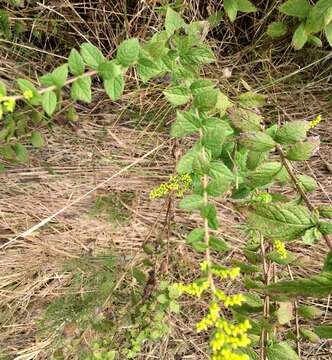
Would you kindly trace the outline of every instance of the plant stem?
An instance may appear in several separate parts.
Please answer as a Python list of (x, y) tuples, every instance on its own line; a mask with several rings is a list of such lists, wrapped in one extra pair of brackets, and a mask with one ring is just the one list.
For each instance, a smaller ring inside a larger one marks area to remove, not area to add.
[[(286, 169), (295, 187), (301, 196), (306, 205), (310, 211), (314, 211), (316, 209), (315, 208), (311, 203), (305, 192), (298, 181), (295, 175), (292, 167), (290, 163), (286, 158), (281, 146), (277, 144), (276, 148), (279, 155), (282, 163), (283, 165)], [(332, 244), (331, 240), (328, 235), (323, 235), (323, 237), (326, 243), (330, 250), (332, 250)]]

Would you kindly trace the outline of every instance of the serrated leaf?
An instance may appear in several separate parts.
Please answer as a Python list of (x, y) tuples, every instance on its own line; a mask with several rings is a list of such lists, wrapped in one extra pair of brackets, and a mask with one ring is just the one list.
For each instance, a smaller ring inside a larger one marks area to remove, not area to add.
[(178, 314), (180, 311), (180, 306), (177, 302), (173, 301), (171, 301), (169, 305), (170, 311), (176, 314)]
[(192, 230), (191, 230), (189, 234), (187, 235), (186, 239), (189, 244), (193, 242), (202, 241), (204, 238), (205, 230), (202, 228), (197, 228)]
[(220, 91), (219, 92), (217, 97), (217, 101), (215, 107), (215, 111), (219, 112), (220, 116), (224, 116), (227, 110), (233, 106), (233, 104), (225, 94)]
[(147, 280), (147, 276), (144, 272), (137, 268), (133, 268), (132, 270), (132, 274), (135, 279), (136, 279), (139, 284), (143, 285), (145, 284)]
[(84, 62), (80, 54), (76, 49), (72, 49), (69, 56), (68, 61), (69, 69), (72, 74), (76, 76), (83, 74), (85, 69)]
[(297, 176), (297, 179), (300, 183), (306, 192), (311, 192), (317, 189), (318, 187), (318, 185), (314, 178), (311, 177), (306, 175), (301, 175)]
[(266, 352), (268, 360), (300, 360), (299, 356), (297, 354), (290, 346), (286, 341), (278, 343), (275, 343), (270, 346), (268, 346)]
[(301, 336), (307, 339), (311, 342), (313, 343), (317, 343), (320, 342), (320, 338), (317, 334), (310, 330), (302, 327), (301, 326), (300, 331)]
[(34, 147), (39, 148), (43, 146), (45, 142), (43, 137), (41, 133), (37, 131), (32, 131), (31, 138), (30, 137), (31, 142)]
[(302, 206), (290, 204), (271, 203), (269, 204), (261, 204), (256, 206), (254, 210), (249, 210), (248, 215), (249, 223), (263, 235), (273, 240), (279, 240), (288, 241), (296, 239), (303, 235), (306, 230), (315, 226), (315, 224), (311, 214), (308, 209)]
[(227, 14), (231, 22), (233, 22), (236, 18), (238, 9), (237, 5), (237, 1), (231, 0), (224, 0), (224, 7)]
[(304, 23), (301, 23), (295, 31), (292, 38), (292, 44), (296, 51), (302, 49), (305, 44), (308, 40), (308, 34), (306, 31)]
[(181, 60), (184, 64), (195, 65), (199, 65), (211, 63), (215, 62), (215, 57), (213, 52), (209, 47), (205, 46), (198, 46), (191, 48), (190, 51), (182, 56)]
[(324, 30), (326, 38), (330, 46), (332, 47), (332, 22), (330, 23), (326, 26)]
[(183, 105), (189, 102), (191, 98), (191, 94), (188, 88), (187, 88), (183, 86), (174, 86), (170, 88), (163, 91), (163, 93), (166, 97), (167, 99), (172, 105), (177, 106)]
[(177, 113), (175, 122), (172, 125), (170, 133), (172, 137), (181, 137), (189, 135), (199, 130), (200, 126), (200, 124), (199, 120), (192, 111), (182, 111), (178, 110)]
[(293, 144), (299, 141), (301, 141), (305, 139), (308, 131), (310, 127), (310, 123), (306, 121), (293, 121), (287, 123), (276, 131), (275, 134), (274, 138), (278, 143), (283, 144)]
[(320, 31), (324, 29), (325, 23), (325, 19), (324, 15), (328, 14), (329, 10), (331, 6), (331, 1), (329, 0), (319, 0), (313, 7), (309, 13), (307, 17), (305, 26), (308, 33), (315, 33)]
[(332, 223), (328, 222), (325, 222), (321, 221), (320, 223), (319, 221), (318, 227), (319, 231), (324, 235), (327, 235), (332, 234)]
[(68, 75), (68, 64), (63, 64), (52, 71), (52, 78), (53, 84), (59, 88), (61, 88), (65, 83), (67, 79)]
[(154, 62), (147, 58), (143, 57), (141, 57), (138, 62), (137, 68), (139, 76), (143, 83), (145, 83), (151, 79), (152, 78), (160, 74), (163, 70)]
[(259, 131), (260, 129), (260, 123), (262, 119), (260, 115), (256, 114), (253, 110), (239, 108), (234, 110), (230, 111), (230, 118), (234, 126), (238, 129), (242, 131)]
[(140, 48), (139, 42), (137, 38), (132, 38), (130, 39), (124, 40), (120, 45), (117, 50), (117, 59), (119, 63), (125, 67), (128, 67), (132, 65), (138, 61)]
[(71, 91), (71, 97), (73, 100), (77, 100), (82, 101), (89, 103), (91, 102), (91, 78), (89, 77), (80, 77), (75, 80), (72, 84)]
[(209, 242), (209, 246), (214, 250), (218, 252), (226, 252), (230, 250), (231, 249), (230, 247), (225, 240), (216, 238), (217, 237), (211, 236), (210, 235)]
[(113, 60), (114, 61), (107, 61), (103, 63), (98, 66), (98, 73), (102, 78), (104, 80), (110, 80), (115, 78), (118, 76), (122, 75), (121, 69), (119, 65)]
[(284, 265), (293, 263), (296, 259), (295, 255), (287, 251), (287, 257), (285, 258), (280, 255), (279, 252), (275, 251), (272, 251), (266, 255), (266, 258), (278, 264)]
[(192, 194), (194, 195), (189, 195), (184, 197), (180, 202), (179, 204), (179, 208), (189, 210), (200, 209), (203, 204), (203, 198), (202, 196), (197, 194)]
[(246, 132), (241, 135), (240, 139), (240, 143), (246, 147), (250, 150), (258, 152), (265, 152), (274, 149), (276, 145), (275, 141), (267, 134), (262, 132)]
[(122, 95), (124, 90), (124, 80), (123, 75), (118, 75), (118, 76), (109, 80), (104, 80), (104, 88), (108, 96), (114, 101), (118, 100)]
[(314, 332), (322, 339), (332, 339), (332, 325), (325, 325), (323, 326), (317, 326), (314, 328)]
[(57, 103), (57, 99), (56, 94), (52, 91), (46, 91), (42, 96), (42, 106), (47, 115), (51, 116), (54, 112), (56, 108)]
[(233, 182), (232, 181), (234, 180), (234, 176), (233, 172), (221, 161), (217, 160), (216, 161), (212, 161), (210, 164), (210, 169), (209, 174), (211, 177), (216, 179), (221, 178), (225, 181)]
[(273, 182), (283, 169), (282, 164), (278, 162), (265, 162), (258, 166), (255, 170), (250, 172), (249, 175), (250, 185), (254, 186), (255, 187), (262, 186), (270, 183)]
[(289, 0), (280, 5), (279, 7), (279, 11), (284, 14), (291, 16), (297, 17), (303, 19), (305, 19), (308, 15), (311, 9), (311, 8), (310, 4), (308, 0)]
[(17, 79), (17, 82), (18, 86), (22, 93), (23, 94), (28, 90), (32, 92), (32, 99), (31, 97), (28, 101), (33, 105), (38, 105), (40, 102), (40, 96), (36, 88), (29, 80), (23, 79)]
[(192, 167), (195, 155), (193, 150), (189, 150), (186, 154), (182, 156), (176, 166), (177, 173), (181, 174), (179, 175), (190, 173), (188, 174), (192, 173)]
[(85, 63), (91, 67), (92, 69), (97, 70), (99, 65), (105, 61), (105, 59), (101, 51), (95, 46), (89, 43), (82, 43), (80, 47), (80, 52), (83, 59)]
[(239, 97), (239, 101), (241, 106), (249, 108), (252, 108), (264, 106), (265, 102), (265, 97), (262, 95), (257, 94), (252, 92), (248, 92), (241, 94)]
[(279, 324), (284, 325), (286, 324), (294, 318), (293, 312), (294, 306), (292, 302), (280, 302), (279, 304), (279, 308), (276, 312), (277, 317), (278, 321)]
[(268, 25), (267, 33), (270, 37), (275, 38), (281, 37), (286, 35), (288, 31), (288, 29), (287, 25), (281, 22), (273, 22)]
[(314, 319), (318, 318), (323, 315), (324, 312), (318, 308), (314, 306), (308, 305), (300, 305), (298, 308), (298, 315), (306, 319)]
[(165, 27), (167, 34), (169, 37), (173, 35), (175, 31), (185, 26), (185, 23), (180, 14), (176, 12), (170, 7), (167, 8), (165, 23)]
[(194, 97), (193, 105), (200, 111), (205, 111), (212, 110), (216, 105), (219, 91), (216, 89), (206, 89), (206, 90), (198, 92)]
[(206, 206), (202, 207), (201, 212), (202, 219), (203, 218), (208, 220), (208, 225), (211, 229), (216, 230), (218, 229), (218, 227), (217, 212), (215, 206), (212, 204), (207, 204)]
[(326, 206), (322, 205), (318, 207), (319, 213), (320, 216), (324, 218), (332, 219), (332, 206)]
[(320, 143), (317, 141), (307, 141), (305, 142), (300, 142), (295, 144), (288, 150), (286, 154), (286, 158), (289, 160), (296, 161), (301, 161), (308, 160), (312, 155), (314, 151)]
[(214, 179), (213, 179), (210, 181), (206, 189), (208, 195), (215, 197), (217, 197), (221, 195), (227, 191), (230, 187), (231, 183), (230, 181), (221, 177), (218, 178)]
[(16, 143), (13, 148), (15, 152), (16, 156), (16, 158), (19, 162), (23, 162), (24, 163), (28, 161), (29, 157), (28, 151), (27, 150), (25, 146), (19, 143)]
[(255, 12), (257, 11), (257, 8), (248, 0), (236, 0), (237, 7), (238, 11), (246, 13)]

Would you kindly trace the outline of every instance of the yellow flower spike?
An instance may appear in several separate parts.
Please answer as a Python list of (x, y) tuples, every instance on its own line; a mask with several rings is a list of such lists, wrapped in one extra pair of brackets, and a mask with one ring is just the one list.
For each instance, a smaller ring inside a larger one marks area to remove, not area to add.
[(4, 106), (5, 110), (9, 112), (13, 112), (14, 111), (16, 102), (15, 101), (13, 98), (9, 98), (8, 100), (4, 102)]
[(315, 119), (310, 122), (310, 128), (314, 128), (315, 127), (321, 122), (322, 118), (320, 114), (315, 118)]
[(27, 100), (28, 100), (32, 99), (33, 95), (33, 93), (31, 89), (28, 89), (23, 92), (23, 97)]
[(281, 259), (286, 259), (288, 255), (287, 251), (285, 247), (285, 244), (279, 240), (276, 240), (274, 243), (276, 250), (280, 256)]
[(160, 185), (154, 189), (149, 193), (149, 196), (150, 200), (162, 197), (166, 195), (172, 191), (175, 191), (177, 196), (183, 196), (183, 195), (190, 187), (192, 182), (190, 177), (187, 173), (186, 175), (171, 175), (169, 181)]

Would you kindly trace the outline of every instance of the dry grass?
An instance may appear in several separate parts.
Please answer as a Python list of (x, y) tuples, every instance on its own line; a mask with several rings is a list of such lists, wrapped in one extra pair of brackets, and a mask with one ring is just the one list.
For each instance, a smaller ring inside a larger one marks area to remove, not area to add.
[[(168, 140), (167, 129), (175, 114), (160, 96), (162, 84), (155, 84), (136, 90), (136, 77), (134, 73), (127, 79), (128, 89), (120, 103), (114, 104), (99, 91), (96, 83), (94, 102), (90, 107), (78, 105), (79, 121), (68, 126), (64, 124), (62, 113), (56, 115), (57, 126), (50, 131), (43, 129), (47, 137), (47, 145), (41, 150), (32, 152), (28, 166), (8, 165), (7, 173), (1, 176), (0, 195), (0, 357), (12, 359), (48, 359), (56, 333), (41, 337), (36, 328), (45, 307), (67, 291), (67, 286), (73, 274), (65, 270), (64, 264), (69, 260), (102, 253), (110, 249), (120, 255), (125, 255), (131, 267), (140, 261), (142, 244), (148, 239), (152, 242), (166, 235), (163, 231), (166, 208), (164, 200), (149, 202), (147, 195), (150, 189), (167, 178), (174, 168), (172, 145)], [(267, 122), (294, 119), (311, 119), (313, 115), (321, 113), (324, 120), (311, 134), (322, 137), (320, 155), (307, 161), (302, 170), (316, 178), (320, 187), (311, 200), (316, 203), (330, 203), (332, 195), (330, 161), (331, 131), (329, 125), (332, 110), (329, 53), (322, 51), (318, 54), (306, 49), (301, 53), (294, 53), (284, 42), (276, 44), (272, 52), (266, 44), (263, 33), (265, 20), (253, 17), (248, 33), (254, 23), (258, 30), (252, 41), (234, 43), (235, 35), (241, 40), (249, 36), (241, 28), (228, 24), (216, 29), (210, 41), (218, 55), (217, 65), (206, 70), (206, 76), (219, 78), (221, 87), (234, 96), (249, 86), (267, 95), (269, 101), (264, 114)], [(160, 28), (163, 20), (152, 11), (156, 1), (133, 2), (125, 9), (122, 1), (94, 1), (51, 3), (47, 5), (28, 6), (18, 11), (10, 6), (11, 18), (23, 17), (26, 30), (23, 37), (7, 42), (0, 39), (0, 76), (9, 82), (15, 76), (33, 76), (44, 72), (57, 62), (61, 63), (63, 55), (75, 44), (89, 40), (100, 46), (106, 54), (112, 55), (116, 45), (127, 35), (144, 38), (149, 35), (150, 27)], [(184, 299), (182, 316), (171, 317), (172, 333), (160, 343), (147, 347), (140, 358), (159, 359), (207, 359), (205, 339), (193, 332), (195, 322), (204, 306), (201, 300)], [(195, 277), (194, 271), (188, 274), (182, 269), (195, 269), (201, 259), (186, 246), (184, 240), (187, 229), (192, 228), (200, 219), (195, 215), (188, 217), (176, 210), (175, 223), (180, 224), (172, 231), (170, 242), (175, 251), (171, 255), (168, 275), (170, 279), (178, 279), (179, 272), (184, 280)], [(221, 235), (232, 244), (234, 249), (223, 261), (228, 262), (241, 256), (238, 250), (247, 238), (241, 227), (243, 219), (230, 202), (219, 202)], [(130, 192), (134, 196), (132, 202), (122, 204), (128, 213), (129, 222), (115, 224), (102, 217), (90, 216), (97, 196), (114, 193), (120, 201), (122, 192)], [(114, 178), (103, 187), (69, 208), (30, 236), (7, 242), (65, 206), (163, 143), (163, 147), (126, 172)], [(296, 242), (290, 247), (299, 257), (298, 267), (294, 270), (294, 276), (318, 273), (326, 250), (323, 243), (311, 248)], [(303, 357), (310, 359), (330, 359), (332, 355), (331, 344), (322, 342), (317, 344), (302, 344)], [(189, 1), (187, 17), (202, 19), (219, 4), (215, 1), (205, 2)], [(327, 299), (318, 304), (326, 313), (318, 322), (328, 324), (332, 322), (331, 307)], [(129, 267), (124, 265), (121, 269), (123, 286), (127, 284), (125, 275)], [(233, 72), (229, 79), (223, 78), (225, 67)]]

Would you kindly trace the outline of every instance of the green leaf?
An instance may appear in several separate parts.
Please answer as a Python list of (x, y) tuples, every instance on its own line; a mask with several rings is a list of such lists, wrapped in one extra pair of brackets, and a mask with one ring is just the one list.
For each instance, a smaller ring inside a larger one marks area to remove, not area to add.
[(326, 38), (330, 46), (332, 47), (332, 22), (326, 26), (324, 30)]
[(313, 7), (309, 13), (306, 22), (305, 26), (308, 33), (315, 33), (323, 30), (325, 25), (325, 20), (326, 20), (325, 16), (326, 14), (329, 18), (329, 9), (331, 6), (331, 1), (329, 0), (319, 0)]
[(199, 65), (211, 63), (215, 62), (215, 57), (213, 52), (209, 47), (205, 46), (198, 46), (191, 48), (189, 52), (181, 57), (181, 61), (185, 64), (192, 65)]
[(248, 109), (236, 108), (238, 109), (231, 110), (229, 115), (232, 122), (234, 126), (238, 129), (242, 131), (259, 131), (260, 129), (260, 123), (262, 119), (260, 115), (257, 114), (253, 111)]
[(292, 44), (296, 51), (302, 49), (305, 44), (308, 40), (308, 34), (306, 31), (304, 23), (301, 23), (296, 30), (293, 35), (292, 42)]
[(5, 144), (4, 146), (0, 147), (0, 153), (3, 157), (5, 160), (9, 160), (10, 161), (15, 160), (16, 156), (16, 153), (13, 148), (10, 144)]
[(39, 80), (42, 85), (48, 87), (48, 86), (52, 86), (54, 85), (53, 78), (52, 74), (50, 73), (48, 74), (46, 74), (40, 77)]
[(107, 94), (110, 98), (114, 101), (118, 100), (122, 95), (124, 90), (124, 79), (122, 75), (121, 75), (109, 80), (105, 80), (104, 83), (104, 87)]
[(173, 35), (175, 31), (181, 28), (181, 27), (185, 27), (185, 23), (180, 14), (176, 12), (170, 7), (167, 8), (165, 23), (165, 27), (167, 34), (169, 37)]
[(299, 161), (308, 160), (312, 155), (314, 151), (317, 147), (319, 145), (319, 141), (308, 141), (304, 142), (301, 142), (297, 143), (290, 148), (287, 152), (285, 157), (289, 160), (295, 161)]
[(311, 342), (313, 343), (317, 343), (321, 341), (320, 340), (319, 336), (312, 331), (308, 329), (302, 328), (301, 326), (300, 331), (301, 336), (307, 339)]
[(16, 154), (16, 158), (19, 162), (23, 162), (24, 163), (28, 161), (29, 157), (29, 155), (27, 149), (22, 144), (18, 143), (16, 143), (13, 148), (14, 148), (15, 154)]
[(139, 284), (143, 285), (148, 281), (147, 276), (144, 272), (137, 268), (133, 268), (132, 270), (132, 274), (135, 279), (136, 279)]
[(248, 0), (236, 0), (237, 7), (238, 11), (248, 13), (252, 12), (256, 12), (257, 10), (257, 8)]
[(324, 218), (332, 219), (332, 206), (326, 206), (322, 205), (318, 207), (319, 213), (320, 216)]
[(188, 234), (186, 238), (187, 242), (188, 243), (190, 244), (194, 242), (201, 241), (204, 239), (205, 230), (202, 228), (197, 228), (192, 230), (191, 230), (189, 234)]
[(172, 137), (181, 137), (189, 135), (199, 130), (200, 126), (200, 124), (199, 120), (192, 111), (182, 111), (178, 110), (177, 113), (176, 120), (172, 125), (170, 133)]
[(82, 101), (89, 103), (91, 102), (91, 78), (89, 77), (82, 77), (77, 79), (72, 83), (71, 92), (71, 97), (73, 100), (77, 100)]
[(172, 105), (177, 106), (183, 105), (189, 102), (191, 98), (191, 94), (188, 88), (187, 88), (183, 86), (174, 86), (172, 87), (167, 89), (163, 91), (163, 93), (166, 97), (167, 99)]
[(212, 29), (218, 26), (223, 18), (224, 16), (224, 12), (220, 10), (218, 10), (210, 15), (207, 19), (207, 20), (209, 24), (211, 29)]
[(268, 135), (262, 132), (249, 132), (241, 134), (240, 143), (250, 150), (258, 152), (265, 152), (271, 150), (275, 148), (276, 144), (272, 138)]
[(287, 123), (276, 131), (274, 138), (278, 143), (283, 144), (293, 144), (299, 141), (301, 141), (305, 139), (308, 131), (310, 127), (310, 123), (305, 121), (293, 121)]
[(102, 78), (104, 80), (110, 80), (115, 78), (118, 76), (122, 75), (121, 69), (119, 65), (113, 60), (112, 61), (108, 61), (104, 62), (98, 66), (98, 73)]
[(327, 235), (332, 234), (332, 223), (326, 222), (319, 222), (318, 227), (319, 231), (324, 235)]
[(255, 170), (250, 172), (249, 175), (250, 185), (254, 186), (255, 187), (262, 186), (270, 183), (276, 180), (277, 175), (281, 172), (283, 168), (281, 163), (277, 162), (265, 162), (258, 166)]
[(124, 40), (120, 45), (117, 50), (117, 57), (116, 57), (119, 63), (125, 67), (128, 67), (134, 64), (138, 61), (139, 56), (140, 46), (139, 42), (137, 38), (132, 38), (130, 39)]
[(200, 79), (195, 81), (191, 84), (190, 89), (193, 95), (195, 95), (205, 90), (214, 88), (215, 86), (214, 82), (210, 81), (212, 80), (202, 79)]
[(157, 297), (157, 301), (161, 304), (164, 304), (168, 302), (168, 300), (165, 294), (161, 294)]
[(287, 252), (287, 257), (285, 258), (280, 256), (279, 252), (275, 251), (270, 251), (266, 256), (266, 258), (278, 264), (284, 265), (293, 263), (296, 259), (296, 258), (293, 254), (288, 251)]
[(212, 110), (216, 105), (219, 91), (216, 89), (207, 89), (207, 90), (197, 93), (194, 97), (194, 106), (200, 111), (205, 111)]
[(256, 206), (254, 210), (249, 210), (248, 214), (248, 218), (251, 225), (265, 236), (271, 239), (276, 240), (290, 241), (298, 238), (304, 234), (306, 230), (315, 226), (314, 220), (308, 209), (302, 206), (290, 204), (290, 203), (283, 204), (279, 203), (271, 203), (269, 204), (261, 204)]
[(230, 247), (225, 240), (216, 238), (217, 237), (211, 236), (210, 235), (209, 242), (209, 246), (214, 250), (218, 252), (226, 252), (230, 250), (231, 249)]
[(323, 45), (322, 41), (321, 40), (318, 36), (310, 35), (308, 37), (308, 43), (309, 43), (317, 47), (321, 48)]
[(23, 94), (28, 90), (32, 92), (32, 98), (28, 100), (32, 105), (38, 105), (40, 102), (40, 96), (35, 86), (28, 80), (19, 78), (17, 81), (18, 86), (22, 93)]
[(164, 71), (154, 62), (147, 58), (143, 57), (141, 57), (138, 62), (138, 64), (137, 68), (139, 76), (143, 83), (145, 83), (151, 79), (151, 78), (155, 77)]
[(64, 64), (60, 66), (53, 70), (52, 74), (52, 79), (53, 83), (56, 87), (61, 88), (65, 83), (67, 79), (68, 75), (68, 64)]
[(307, 230), (303, 236), (303, 243), (306, 245), (310, 245), (314, 244), (314, 242), (319, 240), (322, 235), (320, 231), (316, 228), (311, 228)]
[(310, 192), (315, 191), (318, 187), (318, 185), (314, 178), (311, 177), (306, 175), (300, 175), (296, 177), (298, 178), (297, 179), (300, 183), (304, 189), (305, 191)]
[(308, 0), (288, 0), (280, 6), (279, 7), (279, 11), (284, 14), (291, 16), (297, 17), (301, 19), (305, 19), (309, 14), (311, 8), (310, 4)]
[(212, 204), (208, 204), (201, 209), (201, 215), (203, 218), (208, 220), (208, 225), (211, 229), (216, 230), (218, 229), (218, 227), (217, 212), (215, 206)]
[(227, 110), (233, 106), (233, 104), (226, 95), (219, 91), (217, 98), (217, 103), (216, 101), (215, 109), (213, 109), (220, 113), (219, 114), (220, 116), (224, 116)]
[(169, 305), (171, 313), (172, 312), (178, 314), (180, 311), (180, 306), (177, 302), (173, 301), (171, 301)]
[(192, 210), (201, 208), (203, 204), (203, 198), (201, 195), (193, 194), (194, 195), (189, 195), (185, 197), (181, 200), (179, 204), (179, 208), (188, 210)]
[(68, 61), (69, 69), (72, 74), (76, 76), (83, 74), (85, 69), (84, 62), (80, 54), (76, 49), (72, 49), (69, 56)]
[(324, 24), (325, 26), (329, 25), (332, 21), (332, 6), (328, 8), (324, 15)]
[(252, 108), (264, 106), (265, 102), (265, 97), (261, 95), (251, 92), (247, 92), (240, 95), (239, 98), (240, 105), (247, 108)]
[(45, 142), (43, 137), (41, 133), (38, 131), (32, 131), (31, 138), (30, 137), (31, 142), (34, 147), (39, 148), (43, 146)]
[(225, 0), (223, 1), (225, 10), (231, 22), (233, 22), (236, 18), (238, 9), (237, 5), (237, 1), (231, 0)]
[(101, 51), (95, 46), (89, 43), (82, 43), (80, 47), (80, 52), (83, 59), (85, 63), (91, 67), (92, 69), (97, 70), (100, 64), (101, 64), (106, 61)]
[(221, 178), (222, 180), (231, 182), (234, 180), (234, 176), (233, 172), (221, 161), (217, 160), (216, 161), (212, 161), (210, 164), (210, 168), (209, 175), (213, 178), (217, 179)]
[(322, 339), (332, 339), (332, 325), (326, 325), (324, 326), (317, 326), (314, 328), (314, 332)]
[(56, 94), (52, 91), (46, 91), (42, 96), (42, 106), (47, 115), (51, 116), (54, 112), (56, 108), (57, 103), (57, 99)]
[(217, 197), (223, 194), (230, 188), (231, 182), (228, 180), (221, 177), (215, 179), (213, 179), (210, 181), (206, 189), (207, 192), (210, 196)]
[(286, 324), (293, 319), (294, 319), (293, 310), (294, 306), (292, 302), (280, 302), (279, 304), (279, 308), (276, 312), (277, 317), (279, 325), (284, 325)]
[(298, 315), (306, 319), (316, 319), (323, 315), (324, 313), (325, 312), (316, 307), (311, 305), (300, 305), (298, 308)]
[(288, 29), (287, 25), (281, 22), (273, 22), (268, 25), (267, 33), (270, 37), (275, 38), (281, 37), (287, 34), (288, 30)]
[(181, 175), (185, 174), (189, 174), (192, 173), (192, 168), (195, 155), (194, 151), (191, 148), (186, 154), (182, 156), (176, 166), (177, 173)]
[(2, 96), (6, 96), (7, 92), (6, 90), (6, 86), (4, 82), (0, 80), (0, 95)]
[(286, 341), (278, 343), (275, 343), (270, 346), (268, 346), (266, 351), (268, 360), (300, 360), (299, 356), (297, 354), (290, 346)]

